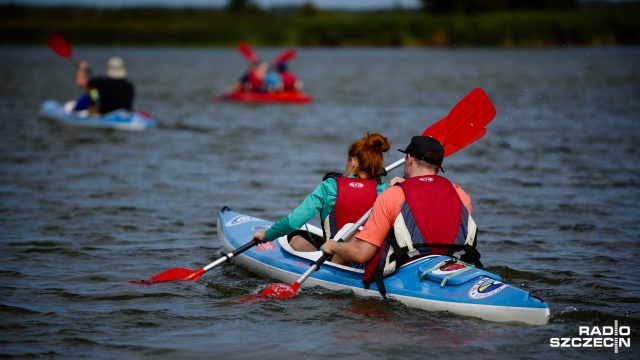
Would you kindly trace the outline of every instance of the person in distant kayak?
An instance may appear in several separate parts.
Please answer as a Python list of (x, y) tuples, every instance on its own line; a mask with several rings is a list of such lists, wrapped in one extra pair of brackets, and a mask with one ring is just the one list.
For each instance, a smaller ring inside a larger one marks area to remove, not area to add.
[(282, 91), (301, 91), (303, 87), (302, 81), (297, 78), (296, 75), (289, 70), (287, 62), (282, 61), (275, 65), (281, 77), (282, 85)]
[[(292, 234), (290, 244), (295, 249), (299, 251), (318, 251), (326, 240), (334, 236), (345, 224), (354, 223), (371, 208), (378, 194), (390, 185), (381, 180), (384, 171), (383, 164), (383, 153), (389, 151), (391, 144), (387, 138), (377, 133), (367, 134), (349, 146), (345, 170), (345, 174), (328, 173), (312, 193), (308, 195), (302, 203), (288, 215), (277, 222), (267, 230), (259, 230), (253, 235), (257, 239), (263, 241), (272, 241), (281, 236)], [(324, 239), (318, 240), (314, 239), (305, 231), (299, 231), (313, 216), (320, 213)]]
[[(438, 140), (427, 136), (414, 136), (405, 150), (398, 150), (405, 153), (404, 180), (399, 179), (398, 186), (393, 186), (384, 191), (375, 201), (370, 217), (353, 241), (345, 242), (327, 241), (321, 250), (327, 254), (341, 257), (348, 262), (367, 263), (363, 280), (367, 289), (374, 280), (381, 293), (385, 295), (382, 278), (393, 273), (403, 264), (414, 258), (430, 254), (444, 254), (451, 255), (462, 250), (467, 257), (462, 259), (479, 263), (479, 253), (474, 249), (477, 229), (471, 215), (472, 208), (470, 196), (461, 188), (442, 176), (437, 175), (442, 169), (444, 149)], [(427, 246), (437, 244), (445, 247)]]
[(264, 84), (267, 92), (272, 93), (282, 91), (283, 87), (283, 79), (280, 73), (270, 65), (269, 68), (265, 76), (264, 80)]
[(93, 113), (105, 114), (120, 109), (132, 110), (135, 93), (133, 84), (126, 78), (127, 72), (123, 60), (118, 57), (112, 57), (107, 61), (106, 76), (89, 77), (87, 74), (89, 67), (88, 61), (80, 61), (76, 75), (76, 85), (87, 90), (87, 93), (77, 101), (75, 111), (88, 109)]
[(226, 94), (232, 94), (238, 92), (260, 92), (264, 93), (268, 91), (266, 80), (269, 69), (269, 63), (257, 59), (250, 62), (250, 67), (240, 78), (238, 82), (228, 87), (225, 91)]

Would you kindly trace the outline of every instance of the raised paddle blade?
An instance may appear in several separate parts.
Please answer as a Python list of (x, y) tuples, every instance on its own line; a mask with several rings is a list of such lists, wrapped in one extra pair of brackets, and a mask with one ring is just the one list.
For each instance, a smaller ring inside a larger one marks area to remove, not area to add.
[(278, 63), (283, 62), (287, 62), (293, 58), (295, 57), (296, 53), (295, 49), (288, 49), (284, 51), (284, 52), (274, 59), (273, 63), (277, 65)]
[(68, 58), (72, 57), (72, 49), (70, 45), (63, 37), (58, 34), (54, 34), (49, 37), (47, 44), (49, 48), (50, 48), (57, 54), (62, 57)]
[(259, 57), (255, 51), (247, 44), (243, 42), (239, 42), (237, 46), (238, 51), (250, 62), (255, 62), (259, 61)]
[(486, 133), (486, 125), (495, 117), (496, 113), (495, 108), (486, 94), (481, 88), (476, 88), (464, 97), (449, 113), (446, 117), (435, 123), (426, 129), (422, 135), (427, 136), (432, 136), (443, 144), (446, 157), (458, 151), (479, 139)]
[(479, 132), (477, 133), (475, 137), (463, 145), (445, 144), (444, 146), (445, 152), (445, 156), (448, 156), (462, 149), (471, 144), (485, 135), (486, 131), (486, 128), (484, 128)]
[[(446, 124), (447, 116), (428, 127), (422, 134), (422, 136), (430, 136), (436, 139), (442, 144), (444, 144), (445, 137), (446, 133)], [(445, 150), (445, 156), (449, 155)]]
[(455, 106), (447, 116), (445, 142), (456, 145), (468, 145), (471, 140), (476, 139), (476, 135), (482, 131), (491, 120), (495, 117), (496, 113), (495, 108), (486, 94), (481, 88), (476, 88), (463, 98), (459, 104), (463, 104), (463, 106)]

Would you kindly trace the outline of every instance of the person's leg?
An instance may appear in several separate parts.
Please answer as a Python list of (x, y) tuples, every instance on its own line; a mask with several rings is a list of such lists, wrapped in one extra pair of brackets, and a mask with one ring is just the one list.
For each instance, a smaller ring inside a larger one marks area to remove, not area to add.
[(73, 110), (76, 111), (84, 110), (88, 109), (89, 105), (90, 105), (91, 101), (90, 95), (85, 93), (76, 101), (76, 104)]
[(319, 249), (317, 249), (305, 238), (299, 235), (294, 235), (289, 243), (292, 248), (297, 251), (306, 252), (316, 251)]

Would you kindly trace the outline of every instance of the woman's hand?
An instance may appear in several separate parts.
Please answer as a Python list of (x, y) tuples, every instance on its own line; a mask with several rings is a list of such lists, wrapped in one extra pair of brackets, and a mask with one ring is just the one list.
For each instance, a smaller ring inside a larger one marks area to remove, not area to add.
[(390, 186), (394, 186), (396, 184), (404, 181), (405, 179), (401, 177), (398, 177), (396, 176), (389, 182)]
[(252, 236), (256, 239), (263, 242), (267, 241), (265, 234), (265, 230), (261, 229), (261, 230), (256, 231), (254, 235)]

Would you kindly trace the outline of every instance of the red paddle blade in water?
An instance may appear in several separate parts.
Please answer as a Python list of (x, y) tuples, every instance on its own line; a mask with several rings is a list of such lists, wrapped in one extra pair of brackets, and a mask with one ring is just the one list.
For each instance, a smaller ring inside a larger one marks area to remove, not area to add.
[(54, 34), (49, 37), (48, 41), (48, 45), (54, 52), (60, 56), (68, 58), (72, 56), (72, 49), (70, 45), (63, 37), (58, 34)]
[(295, 296), (300, 285), (297, 281), (291, 285), (283, 283), (278, 283), (270, 285), (267, 289), (263, 290), (260, 294), (262, 297), (266, 297), (283, 299), (288, 297)]
[(186, 281), (196, 281), (206, 271), (202, 268), (197, 270), (193, 270), (184, 268), (173, 268), (157, 275), (147, 280), (131, 281), (131, 283), (142, 284), (152, 284), (160, 282), (173, 281), (179, 280)]

